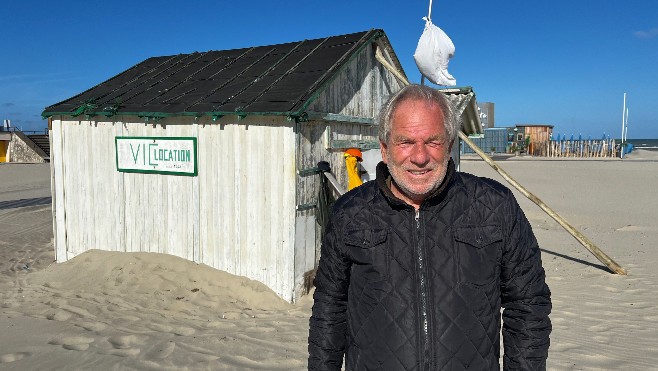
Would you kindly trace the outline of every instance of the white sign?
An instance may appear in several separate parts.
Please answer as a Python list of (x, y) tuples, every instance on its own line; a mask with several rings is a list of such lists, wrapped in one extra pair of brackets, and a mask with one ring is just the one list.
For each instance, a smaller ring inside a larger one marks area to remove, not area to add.
[(121, 172), (134, 172), (197, 176), (197, 147), (196, 138), (192, 137), (115, 137), (117, 170)]

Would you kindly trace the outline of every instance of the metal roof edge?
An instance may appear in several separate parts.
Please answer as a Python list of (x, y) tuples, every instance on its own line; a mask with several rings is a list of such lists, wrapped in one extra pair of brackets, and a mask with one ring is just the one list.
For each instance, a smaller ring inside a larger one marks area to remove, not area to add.
[(436, 89), (446, 94), (466, 94), (471, 93), (475, 94), (472, 87), (470, 86), (466, 86), (464, 87), (460, 87), (442, 88), (438, 88)]
[(86, 112), (78, 115), (74, 115), (74, 112), (50, 112), (46, 113), (45, 110), (42, 114), (43, 119), (58, 115), (63, 116), (69, 116), (73, 118), (80, 116), (84, 116), (89, 118), (96, 117), (103, 117), (108, 118), (120, 116), (134, 116), (148, 118), (188, 117), (202, 117), (206, 116), (215, 118), (234, 115), (239, 117), (254, 116), (282, 116), (295, 117), (300, 115), (294, 112), (241, 112), (231, 111), (193, 112), (163, 113), (165, 112), (118, 112), (114, 114), (108, 114), (107, 112), (101, 111)]

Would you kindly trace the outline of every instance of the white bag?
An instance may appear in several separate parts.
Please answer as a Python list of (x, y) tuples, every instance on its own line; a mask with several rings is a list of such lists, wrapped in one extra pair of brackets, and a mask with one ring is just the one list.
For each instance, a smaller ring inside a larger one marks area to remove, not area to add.
[(438, 85), (451, 86), (456, 85), (456, 79), (447, 71), (449, 60), (454, 56), (455, 48), (451, 40), (443, 30), (433, 24), (428, 17), (422, 18), (426, 21), (425, 28), (419, 40), (417, 48), (414, 54), (414, 58), (421, 74), (433, 83)]

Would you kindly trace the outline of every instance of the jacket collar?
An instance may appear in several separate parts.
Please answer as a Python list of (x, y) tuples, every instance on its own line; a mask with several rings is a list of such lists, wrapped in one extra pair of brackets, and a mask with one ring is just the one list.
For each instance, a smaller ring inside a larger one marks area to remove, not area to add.
[[(388, 166), (382, 161), (378, 163), (376, 170), (376, 182), (378, 187), (387, 199), (394, 204), (410, 206), (407, 203), (401, 200), (392, 193), (391, 188), (391, 183), (393, 180), (388, 169)], [(447, 167), (446, 175), (444, 179), (437, 189), (430, 196), (426, 198), (423, 204), (437, 204), (443, 199), (449, 186), (452, 182), (455, 171), (454, 159), (450, 158)]]

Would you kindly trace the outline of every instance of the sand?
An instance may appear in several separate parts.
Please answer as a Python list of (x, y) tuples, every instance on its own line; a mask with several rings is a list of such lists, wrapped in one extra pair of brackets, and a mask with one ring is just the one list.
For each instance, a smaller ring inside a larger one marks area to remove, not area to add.
[[(90, 251), (62, 264), (54, 263), (51, 208), (47, 202), (50, 192), (48, 164), (0, 164), (0, 370), (53, 369), (84, 370), (130, 369), (303, 370), (306, 366), (308, 321), (312, 302), (308, 296), (295, 304), (286, 303), (260, 283), (170, 256), (157, 254)], [(624, 160), (540, 160), (517, 156), (500, 161), (499, 165), (594, 242), (629, 273), (627, 277), (611, 274), (565, 230), (525, 197), (515, 192), (538, 238), (554, 304), (552, 333), (548, 364), (550, 370), (652, 370), (658, 366), (658, 270), (654, 267), (658, 262), (658, 195), (654, 190), (658, 181), (658, 152), (636, 151)], [(503, 181), (499, 175), (484, 162), (468, 155), (461, 161), (462, 170)]]

